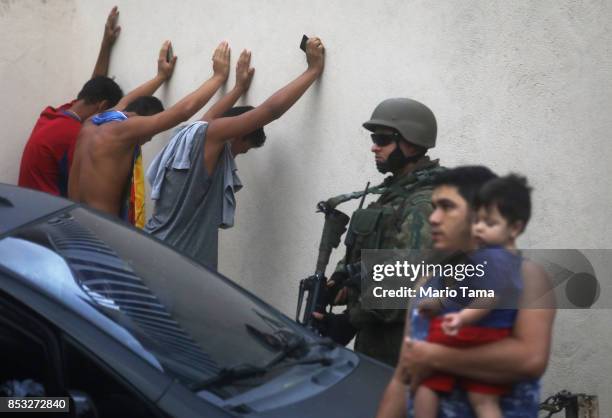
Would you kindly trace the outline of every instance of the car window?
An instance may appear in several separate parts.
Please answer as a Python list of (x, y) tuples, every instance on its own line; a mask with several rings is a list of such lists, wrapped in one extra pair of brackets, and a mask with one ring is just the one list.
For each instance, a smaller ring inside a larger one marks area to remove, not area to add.
[[(26, 306), (20, 303), (0, 289), (0, 357), (2, 361), (0, 368), (0, 396), (64, 396), (63, 381), (61, 374), (61, 360), (60, 348), (56, 334), (53, 329), (44, 319), (37, 316)], [(5, 274), (0, 271), (0, 279), (5, 279)]]
[(79, 394), (82, 398), (85, 394), (89, 398), (90, 406), (96, 410), (95, 417), (102, 418), (128, 417), (133, 418), (152, 418), (160, 416), (158, 411), (124, 382), (94, 361), (91, 355), (84, 350), (70, 338), (65, 338), (63, 342), (64, 362), (64, 372), (65, 384), (72, 394)]
[[(134, 345), (132, 338), (159, 363), (164, 372), (186, 383), (195, 383), (215, 375), (222, 369), (242, 365), (262, 366), (275, 357), (289, 336), (304, 332), (298, 325), (227, 281), (217, 274), (144, 234), (81, 208), (77, 208), (65, 214), (19, 231), (8, 244), (0, 241), (0, 255), (18, 241), (53, 252), (64, 266), (44, 267), (41, 280), (40, 268), (28, 269), (15, 262), (7, 268), (18, 269), (20, 274), (33, 279), (37, 285), (51, 287), (57, 294), (58, 280), (69, 281), (73, 286), (61, 285), (62, 300), (67, 300), (65, 293), (74, 292), (81, 299), (87, 299), (87, 304), (125, 331), (129, 338), (121, 338), (126, 345)], [(27, 252), (21, 248), (16, 253), (27, 259)]]
[[(9, 323), (3, 317), (0, 321), (0, 355), (3, 360), (0, 369), (0, 396), (43, 396), (48, 395), (48, 382), (49, 378), (48, 365), (48, 359), (42, 342), (23, 330), (18, 325)], [(0, 313), (5, 315), (4, 307), (0, 304)]]

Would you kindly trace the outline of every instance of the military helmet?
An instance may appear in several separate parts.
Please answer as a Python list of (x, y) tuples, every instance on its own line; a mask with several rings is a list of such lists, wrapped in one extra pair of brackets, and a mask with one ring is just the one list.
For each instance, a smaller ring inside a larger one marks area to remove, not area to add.
[(371, 119), (364, 123), (363, 127), (371, 131), (375, 130), (377, 126), (389, 127), (398, 131), (407, 142), (426, 148), (432, 148), (435, 146), (437, 131), (437, 125), (435, 117), (432, 111), (426, 106), (418, 101), (406, 98), (393, 98), (382, 101), (375, 109), (372, 114)]

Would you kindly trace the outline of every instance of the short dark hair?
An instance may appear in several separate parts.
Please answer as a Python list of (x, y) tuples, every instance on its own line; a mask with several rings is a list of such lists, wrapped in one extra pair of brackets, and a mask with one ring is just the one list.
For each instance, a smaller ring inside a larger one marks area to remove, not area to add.
[(530, 195), (531, 189), (525, 177), (514, 174), (510, 174), (506, 176), (493, 179), (484, 184), (477, 194), (475, 205), (476, 208), (489, 208), (495, 205), (503, 217), (510, 223), (514, 223), (518, 221), (523, 221), (523, 230), (526, 226), (531, 216), (531, 200)]
[(126, 112), (133, 112), (140, 116), (150, 116), (165, 111), (162, 102), (157, 98), (153, 96), (140, 96), (129, 103), (123, 111)]
[(467, 202), (470, 207), (474, 208), (476, 196), (480, 188), (487, 182), (498, 177), (494, 172), (487, 167), (483, 166), (460, 166), (455, 168), (443, 171), (434, 177), (432, 181), (433, 187), (448, 186), (453, 186), (457, 188), (458, 192)]
[[(244, 138), (250, 142), (251, 142), (252, 146), (257, 148), (262, 146), (265, 143), (266, 137), (263, 127), (260, 127), (246, 135)], [(254, 106), (240, 106), (234, 107), (226, 111), (221, 117), (230, 117), (237, 116), (241, 114), (245, 113), (254, 109)]]
[(121, 89), (113, 79), (103, 76), (96, 76), (85, 83), (78, 95), (76, 100), (84, 100), (86, 104), (93, 104), (101, 102), (105, 100), (108, 101), (108, 108), (114, 107), (121, 99), (123, 97), (123, 93)]

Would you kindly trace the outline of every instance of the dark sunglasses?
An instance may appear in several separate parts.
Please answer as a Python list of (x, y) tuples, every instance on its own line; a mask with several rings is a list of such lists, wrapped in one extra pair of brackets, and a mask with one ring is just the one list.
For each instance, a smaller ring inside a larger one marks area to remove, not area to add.
[(371, 134), (371, 138), (373, 143), (380, 147), (384, 147), (401, 138), (400, 134), (396, 132), (394, 133), (389, 133), (381, 134), (373, 133)]

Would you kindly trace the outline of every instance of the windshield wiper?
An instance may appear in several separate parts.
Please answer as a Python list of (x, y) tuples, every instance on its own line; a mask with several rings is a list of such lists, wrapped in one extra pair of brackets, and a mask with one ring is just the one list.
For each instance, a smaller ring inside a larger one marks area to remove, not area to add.
[(271, 371), (298, 365), (317, 364), (321, 364), (324, 366), (330, 366), (334, 361), (328, 357), (321, 356), (288, 362), (282, 364), (268, 365), (258, 367), (249, 365), (222, 369), (217, 375), (189, 387), (196, 392), (207, 389), (213, 386), (221, 387), (236, 381), (262, 376)]
[(279, 369), (298, 365), (317, 364), (327, 366), (332, 365), (333, 361), (330, 357), (320, 356), (307, 358), (279, 364), (288, 357), (304, 355), (302, 353), (309, 348), (315, 346), (324, 346), (331, 349), (336, 345), (330, 339), (322, 339), (308, 344), (304, 338), (295, 334), (291, 334), (293, 339), (285, 342), (280, 352), (267, 363), (262, 366), (257, 366), (247, 365), (228, 368), (223, 368), (217, 375), (191, 386), (191, 389), (197, 392), (208, 388), (214, 386), (220, 387), (236, 381), (262, 376), (271, 371)]

